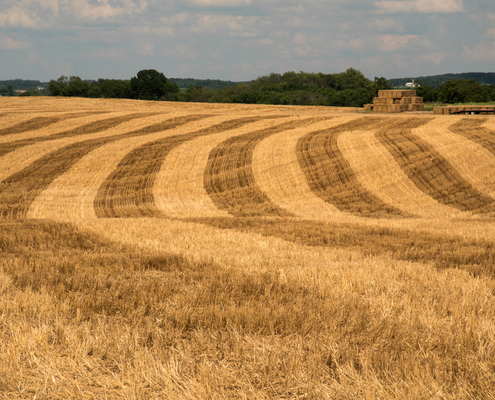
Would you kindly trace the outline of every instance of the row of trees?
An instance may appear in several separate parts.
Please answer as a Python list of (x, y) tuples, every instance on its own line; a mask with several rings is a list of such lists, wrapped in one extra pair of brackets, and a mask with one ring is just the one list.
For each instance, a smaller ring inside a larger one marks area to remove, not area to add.
[[(143, 70), (129, 80), (119, 80), (101, 79), (91, 82), (82, 80), (78, 76), (64, 77), (49, 82), (48, 89), (51, 96), (68, 96), (102, 98), (118, 98), (191, 102), (297, 105), (313, 105), (359, 107), (371, 102), (379, 90), (394, 89), (386, 78), (376, 78), (372, 81), (365, 77), (360, 71), (350, 68), (345, 72), (332, 74), (296, 72), (287, 72), (283, 74), (274, 73), (260, 77), (248, 83), (241, 83), (234, 86), (206, 87), (197, 84), (180, 92), (178, 84), (170, 81), (161, 73), (154, 70)], [(483, 86), (473, 79), (467, 80), (446, 81), (438, 90), (427, 86), (416, 88), (418, 96), (422, 96), (425, 102), (440, 102), (448, 104), (457, 103), (495, 101), (495, 85)]]
[(495, 85), (487, 85), (483, 86), (474, 79), (461, 79), (444, 82), (438, 90), (428, 86), (423, 86), (416, 89), (418, 96), (422, 96), (425, 102), (438, 102), (448, 104), (462, 103), (479, 102), (486, 102), (495, 101)]
[(345, 106), (354, 106), (358, 107), (370, 102), (380, 89), (393, 89), (385, 78), (376, 78), (372, 81), (365, 77), (360, 71), (350, 68), (346, 72), (334, 74), (296, 72), (289, 72), (282, 74), (273, 73), (259, 78), (249, 83), (242, 83), (234, 86), (228, 85), (218, 88), (195, 85), (181, 92), (178, 85), (170, 81), (161, 73), (154, 70), (143, 70), (128, 81), (102, 79), (92, 82), (85, 81), (76, 76), (67, 77), (63, 76), (56, 80), (49, 81), (48, 89), (51, 96), (66, 96), (140, 99), (145, 100), (160, 100), (194, 102), (236, 103), (255, 104), (310, 105)]

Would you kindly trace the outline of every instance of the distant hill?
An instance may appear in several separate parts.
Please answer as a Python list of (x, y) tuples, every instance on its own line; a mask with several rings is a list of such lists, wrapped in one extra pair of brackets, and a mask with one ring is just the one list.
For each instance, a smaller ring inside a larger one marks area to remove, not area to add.
[(199, 85), (205, 88), (218, 89), (222, 89), (226, 87), (233, 87), (239, 84), (246, 83), (251, 83), (249, 82), (238, 82), (218, 80), (208, 79), (200, 80), (202, 79), (184, 78), (169, 78), (170, 81), (177, 84), (181, 90), (184, 90)]
[(471, 72), (467, 73), (463, 73), (453, 74), (452, 73), (440, 75), (428, 76), (412, 77), (392, 79), (389, 80), (390, 84), (395, 87), (405, 86), (406, 82), (411, 82), (413, 78), (416, 81), (421, 81), (424, 86), (428, 86), (437, 89), (445, 82), (454, 80), (463, 79), (473, 79), (482, 85), (495, 84), (495, 73), (486, 73)]
[(0, 80), (0, 88), (3, 87), (8, 88), (6, 87), (11, 86), (13, 90), (34, 90), (38, 88), (38, 87), (42, 87), (47, 88), (48, 86), (48, 82), (42, 82), (38, 80), (28, 80), (17, 79), (13, 80)]

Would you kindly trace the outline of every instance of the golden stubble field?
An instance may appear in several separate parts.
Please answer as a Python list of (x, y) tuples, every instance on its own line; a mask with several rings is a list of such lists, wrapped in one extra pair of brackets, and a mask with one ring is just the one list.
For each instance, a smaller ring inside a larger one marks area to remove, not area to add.
[(446, 116), (427, 113), (375, 114), (343, 108), (262, 106), (50, 98), (1, 98), (0, 103), (0, 397), (8, 399), (89, 398), (160, 399), (495, 399), (495, 118), (479, 116)]

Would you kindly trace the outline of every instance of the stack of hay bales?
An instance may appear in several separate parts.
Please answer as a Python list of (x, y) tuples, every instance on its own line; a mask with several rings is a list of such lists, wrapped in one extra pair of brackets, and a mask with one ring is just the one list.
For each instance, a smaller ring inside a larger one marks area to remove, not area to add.
[(423, 97), (416, 97), (416, 90), (378, 90), (378, 97), (373, 98), (373, 112), (381, 112), (394, 113), (410, 111), (424, 111)]
[(456, 106), (434, 107), (433, 110), (433, 114), (447, 115), (454, 114), (495, 114), (495, 105), (465, 105), (463, 106)]

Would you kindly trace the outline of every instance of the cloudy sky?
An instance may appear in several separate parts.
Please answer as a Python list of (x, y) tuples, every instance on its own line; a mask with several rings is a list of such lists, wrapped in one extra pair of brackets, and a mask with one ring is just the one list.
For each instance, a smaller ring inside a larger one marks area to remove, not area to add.
[(170, 78), (206, 78), (238, 81), (251, 79), (274, 72), (296, 71), (334, 73), (352, 67), (361, 71), (370, 79), (380, 75), (389, 78), (433, 75), (454, 72), (495, 72), (495, 0), (181, 0), (0, 0), (0, 80), (21, 78), (45, 81), (73, 75), (86, 79), (108, 78), (129, 79), (142, 69), (156, 69)]

